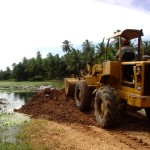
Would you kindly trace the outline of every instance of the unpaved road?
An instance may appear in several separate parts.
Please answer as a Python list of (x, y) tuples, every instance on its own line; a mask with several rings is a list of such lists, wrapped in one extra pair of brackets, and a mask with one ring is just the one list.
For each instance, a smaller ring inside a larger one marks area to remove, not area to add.
[[(45, 139), (45, 143), (51, 143), (47, 141), (55, 140), (55, 143), (58, 142), (58, 145), (62, 145), (64, 146), (59, 146), (52, 149), (59, 149), (88, 150), (86, 149), (93, 150), (135, 150), (146, 150), (150, 149), (150, 122), (146, 116), (140, 114), (128, 112), (121, 115), (120, 119), (118, 121), (118, 126), (112, 129), (106, 130), (99, 127), (95, 119), (94, 110), (92, 106), (90, 111), (85, 113), (80, 111), (75, 105), (73, 98), (70, 97), (66, 98), (65, 93), (63, 89), (59, 90), (48, 90), (48, 89), (38, 93), (29, 100), (28, 103), (18, 110), (19, 112), (24, 113), (30, 115), (34, 118), (43, 118), (48, 120), (47, 125), (48, 130), (41, 135), (47, 137), (43, 139)], [(52, 135), (52, 128), (63, 128), (63, 135), (57, 133), (57, 135), (58, 136), (54, 136), (56, 133)]]

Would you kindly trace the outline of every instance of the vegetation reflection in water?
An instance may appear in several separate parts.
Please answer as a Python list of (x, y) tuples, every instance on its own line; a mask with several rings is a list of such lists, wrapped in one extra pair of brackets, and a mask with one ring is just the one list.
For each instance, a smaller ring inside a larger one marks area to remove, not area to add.
[(10, 113), (14, 112), (14, 109), (18, 109), (27, 102), (34, 93), (32, 92), (20, 92), (22, 93), (16, 92), (18, 93), (0, 93), (0, 113)]

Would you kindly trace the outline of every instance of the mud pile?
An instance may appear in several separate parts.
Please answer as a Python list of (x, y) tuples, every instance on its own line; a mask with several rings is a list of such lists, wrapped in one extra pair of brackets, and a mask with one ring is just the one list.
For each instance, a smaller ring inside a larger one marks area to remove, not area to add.
[(43, 118), (61, 123), (61, 122), (70, 123), (78, 123), (86, 125), (97, 125), (97, 123), (95, 119), (94, 111), (92, 109), (88, 112), (85, 113), (81, 112), (80, 111), (75, 105), (74, 99), (72, 97), (68, 97), (66, 98), (64, 89), (56, 90), (58, 89), (51, 89), (49, 88), (39, 92), (35, 95), (24, 105), (18, 110), (16, 110), (16, 111), (30, 115), (31, 117), (38, 118)]

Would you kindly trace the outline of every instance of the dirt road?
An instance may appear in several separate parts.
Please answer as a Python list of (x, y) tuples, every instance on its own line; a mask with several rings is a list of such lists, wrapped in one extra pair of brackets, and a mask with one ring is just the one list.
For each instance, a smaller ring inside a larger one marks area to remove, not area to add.
[[(93, 150), (124, 150), (146, 150), (150, 149), (150, 121), (143, 115), (135, 113), (128, 112), (123, 114), (118, 121), (118, 126), (112, 129), (106, 130), (99, 127), (95, 119), (94, 110), (92, 106), (90, 111), (85, 113), (80, 111), (75, 105), (73, 98), (70, 97), (66, 98), (65, 93), (63, 89), (59, 90), (51, 90), (47, 89), (38, 93), (29, 100), (28, 103), (18, 110), (19, 112), (24, 113), (30, 115), (34, 118), (43, 118), (50, 121), (47, 125), (50, 128), (54, 126), (60, 126), (66, 132), (62, 134), (64, 135), (59, 134), (55, 140), (64, 147), (58, 147), (54, 149), (78, 149), (82, 150), (86, 149)], [(51, 134), (53, 132), (49, 133), (49, 134), (45, 133), (46, 140), (55, 138)], [(55, 124), (52, 125), (52, 122), (55, 122)], [(53, 131), (49, 129), (48, 132)]]

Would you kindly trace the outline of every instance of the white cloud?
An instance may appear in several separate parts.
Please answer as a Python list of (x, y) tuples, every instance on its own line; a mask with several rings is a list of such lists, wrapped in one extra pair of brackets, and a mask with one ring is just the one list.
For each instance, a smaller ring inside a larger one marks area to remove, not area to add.
[(55, 53), (63, 53), (57, 49), (61, 47), (63, 41), (67, 40), (71, 41), (73, 45), (80, 44), (87, 39), (91, 41), (96, 42), (101, 41), (103, 37), (108, 36), (118, 29), (132, 28), (143, 29), (147, 38), (150, 35), (148, 19), (150, 15), (150, 12), (146, 12), (141, 10), (131, 8), (128, 6), (133, 6), (133, 0), (126, 0), (124, 4), (122, 1), (118, 0), (116, 6), (113, 0), (106, 0), (102, 2), (102, 0), (36, 0), (6, 0), (4, 1), (0, 0), (0, 53), (1, 51), (0, 60), (0, 69), (4, 69), (8, 66), (11, 66), (13, 62), (17, 63), (22, 60), (24, 56), (28, 58), (36, 56), (36, 50), (40, 49), (42, 54), (49, 52), (45, 49), (49, 48), (50, 52), (54, 53), (53, 47), (58, 50)]
[(123, 7), (127, 7), (137, 9), (145, 10), (146, 11), (150, 11), (150, 1), (148, 0), (127, 0), (123, 1), (117, 0), (95, 0), (98, 1), (109, 4), (118, 5)]

